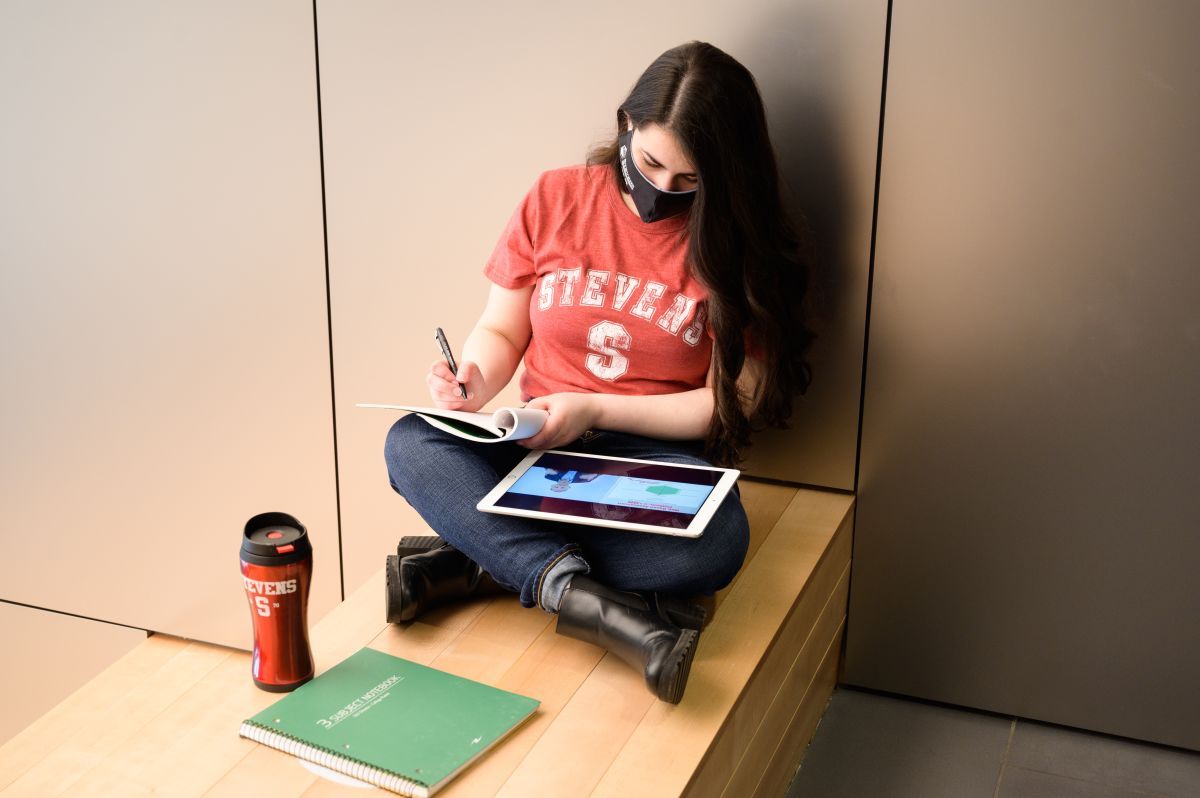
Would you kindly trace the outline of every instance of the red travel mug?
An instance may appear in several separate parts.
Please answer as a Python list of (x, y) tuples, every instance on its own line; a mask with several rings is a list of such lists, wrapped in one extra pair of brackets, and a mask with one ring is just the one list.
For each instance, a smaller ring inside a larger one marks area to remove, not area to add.
[(253, 627), (252, 676), (257, 687), (272, 692), (290, 691), (314, 677), (314, 665), (308, 636), (307, 608), (312, 569), (312, 549), (304, 526), (290, 514), (274, 512), (253, 516), (245, 526), (240, 559), (241, 571)]

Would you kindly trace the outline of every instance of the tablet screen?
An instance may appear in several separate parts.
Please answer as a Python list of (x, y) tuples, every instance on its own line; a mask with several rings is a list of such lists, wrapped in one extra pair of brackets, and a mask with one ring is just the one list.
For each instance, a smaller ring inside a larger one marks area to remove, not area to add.
[(552, 513), (597, 521), (617, 521), (650, 525), (665, 528), (686, 529), (722, 477), (722, 471), (682, 467), (664, 463), (653, 464), (575, 456), (557, 452), (545, 452), (494, 502), (495, 506)]

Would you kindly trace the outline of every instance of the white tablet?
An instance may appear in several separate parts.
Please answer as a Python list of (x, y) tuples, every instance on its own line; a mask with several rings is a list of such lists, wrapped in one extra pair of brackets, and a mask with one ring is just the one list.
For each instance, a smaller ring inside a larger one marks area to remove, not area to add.
[(731, 490), (740, 472), (734, 469), (679, 464), (539, 449), (526, 456), (477, 506), (480, 511), (628, 530), (698, 538), (717, 508)]

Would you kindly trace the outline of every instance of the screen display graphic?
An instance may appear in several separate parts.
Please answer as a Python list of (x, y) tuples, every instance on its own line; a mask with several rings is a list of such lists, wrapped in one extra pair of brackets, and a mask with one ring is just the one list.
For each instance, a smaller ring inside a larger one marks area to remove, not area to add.
[(555, 453), (545, 453), (495, 503), (500, 506), (543, 511), (601, 520), (617, 520), (685, 530), (710, 494), (721, 476), (711, 472), (662, 464), (648, 464), (577, 457)]

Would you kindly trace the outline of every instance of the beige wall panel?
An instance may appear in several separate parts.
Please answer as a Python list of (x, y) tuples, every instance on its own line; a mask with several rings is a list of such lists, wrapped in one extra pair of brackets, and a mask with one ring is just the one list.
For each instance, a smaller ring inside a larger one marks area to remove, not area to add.
[(887, 3), (880, 0), (844, 2), (795, 2), (779, 15), (779, 28), (760, 31), (765, 47), (751, 47), (745, 58), (758, 78), (768, 106), (773, 138), (788, 185), (814, 232), (818, 262), (812, 288), (812, 318), (818, 338), (810, 355), (814, 381), (806, 395), (795, 402), (792, 428), (782, 434), (772, 430), (757, 436), (744, 470), (758, 476), (844, 490), (854, 490), (873, 209), (887, 12)]
[(0, 602), (0, 638), (5, 652), (0, 660), (0, 746), (145, 639), (147, 634), (142, 630), (82, 619), (57, 613)]
[[(824, 234), (829, 324), (815, 358), (820, 376), (801, 410), (798, 427), (765, 447), (752, 471), (777, 478), (845, 488), (852, 486), (862, 357), (862, 333), (886, 3), (701, 3), (588, 5), (536, 3), (424, 5), (358, 1), (318, 6), (342, 512), (347, 590), (376, 570), (414, 514), (390, 488), (381, 452), (392, 413), (354, 409), (355, 402), (425, 402), (424, 371), (438, 353), (431, 336), (442, 325), (457, 351), (482, 307), (489, 287), (481, 269), (516, 205), (541, 171), (582, 161), (590, 144), (612, 134), (617, 105), (643, 69), (663, 50), (693, 38), (711, 41), (744, 62), (759, 79), (789, 186)], [(517, 399), (511, 387), (496, 402)]]
[(194, 2), (6, 3), (0, 6), (0, 168), (0, 260), (4, 284), (0, 297), (0, 435), (4, 442), (0, 488), (0, 597), (173, 634), (246, 647), (250, 627), (235, 560), (242, 526), (251, 515), (268, 510), (290, 511), (309, 526), (318, 554), (312, 610), (319, 616), (339, 599), (336, 515), (311, 7), (303, 3)]

